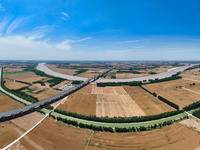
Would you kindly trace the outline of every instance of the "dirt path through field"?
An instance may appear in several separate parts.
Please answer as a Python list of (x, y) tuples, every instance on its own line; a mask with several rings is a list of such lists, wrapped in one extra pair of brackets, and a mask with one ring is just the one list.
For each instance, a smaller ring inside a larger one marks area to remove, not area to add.
[(181, 88), (188, 91), (189, 91), (196, 94), (200, 95), (200, 93), (187, 88), (183, 87)]
[[(43, 148), (42, 148), (37, 144), (31, 140), (28, 136), (25, 136), (24, 139), (32, 146), (36, 149), (39, 150), (43, 150)], [(2, 123), (5, 124), (11, 127), (12, 128), (21, 135), (25, 134), (20, 130), (12, 125), (7, 123)], [(19, 143), (18, 144), (19, 146)]]
[(192, 81), (196, 82), (200, 82), (200, 80), (191, 79), (187, 78), (183, 78), (181, 79)]

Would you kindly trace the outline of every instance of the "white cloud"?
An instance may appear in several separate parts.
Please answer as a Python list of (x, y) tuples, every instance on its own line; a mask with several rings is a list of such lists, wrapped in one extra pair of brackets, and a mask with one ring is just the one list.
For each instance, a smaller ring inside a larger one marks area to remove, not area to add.
[(41, 56), (41, 59), (46, 57), (47, 59), (49, 56), (54, 57), (55, 55), (59, 55), (60, 52), (62, 52), (62, 55), (71, 50), (71, 46), (68, 43), (64, 42), (52, 44), (45, 41), (37, 41), (24, 36), (8, 36), (4, 37), (0, 37), (0, 48), (2, 52), (4, 51), (4, 53), (1, 54), (0, 59), (16, 59), (12, 57), (15, 57), (19, 59), (25, 58), (23, 59), (40, 59)]
[(19, 27), (20, 27), (21, 24), (22, 26), (22, 22), (23, 24), (26, 19), (27, 21), (27, 18), (26, 17), (22, 17), (17, 19), (16, 19), (13, 21), (11, 23), (8, 27), (6, 31), (6, 34), (10, 34), (14, 31)]
[(132, 43), (137, 43), (141, 41), (138, 40), (129, 40), (125, 41), (116, 42), (117, 44), (121, 44)]
[(1, 20), (0, 25), (0, 34), (1, 36), (4, 35), (12, 34), (17, 29), (23, 25), (23, 23), (30, 17), (23, 17), (12, 20), (13, 17), (5, 17), (5, 18)]
[(70, 17), (69, 16), (67, 13), (63, 12), (60, 13), (66, 17)]
[(9, 24), (11, 17), (7, 18), (2, 19), (1, 23), (0, 21), (0, 35), (2, 35), (6, 32), (8, 24)]

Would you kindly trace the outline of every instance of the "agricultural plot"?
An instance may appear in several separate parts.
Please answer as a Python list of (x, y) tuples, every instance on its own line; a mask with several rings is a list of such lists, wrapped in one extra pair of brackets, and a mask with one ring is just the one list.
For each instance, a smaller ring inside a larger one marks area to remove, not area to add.
[(18, 89), (24, 87), (28, 86), (27, 85), (27, 84), (20, 83), (15, 81), (5, 80), (6, 81), (5, 86), (10, 89), (15, 89), (13, 90)]
[(184, 87), (188, 87), (190, 84), (194, 83), (193, 81), (183, 80), (185, 79), (180, 79), (178, 80), (170, 81), (166, 82), (150, 84), (149, 85), (145, 85), (143, 86), (149, 90), (149, 91), (154, 92), (172, 102), (178, 105), (179, 105), (180, 108), (182, 108), (197, 101), (199, 101), (199, 95), (196, 93), (189, 91), (185, 89), (184, 88)]
[(23, 105), (18, 102), (17, 102), (6, 95), (2, 93), (0, 93), (0, 112), (2, 112), (18, 108), (22, 107)]
[(84, 72), (77, 75), (78, 76), (83, 77), (92, 78), (100, 73), (94, 73), (87, 71), (88, 72)]
[(76, 92), (76, 93), (71, 94), (65, 102), (65, 103), (60, 105), (58, 108), (59, 109), (60, 109), (76, 113), (80, 114), (89, 115), (95, 115), (96, 113), (96, 95), (94, 95), (83, 93)]
[(140, 116), (144, 116), (145, 114), (135, 102), (126, 92), (123, 88), (124, 87), (98, 87), (95, 85), (93, 85), (92, 90), (92, 94), (96, 94), (97, 95), (96, 108), (96, 116), (101, 117), (106, 117), (104, 116), (112, 117), (116, 116), (116, 117), (120, 116), (121, 117)]
[(115, 133), (95, 132), (94, 135), (93, 135), (89, 145), (88, 150), (104, 150), (108, 149), (127, 150), (140, 150), (145, 149), (166, 150), (179, 150), (177, 149), (186, 150), (194, 150), (195, 148), (199, 148), (200, 144), (200, 133), (191, 129), (180, 124), (173, 124), (175, 125), (168, 126), (161, 129), (158, 129), (150, 131), (131, 133)]
[(8, 78), (13, 80), (17, 80), (25, 82), (30, 83), (44, 79), (46, 79), (46, 77), (41, 77), (32, 72), (26, 72), (28, 73), (13, 74), (5, 75), (4, 78)]
[(181, 76), (184, 78), (182, 79), (190, 79), (191, 81), (194, 80), (195, 81), (196, 80), (200, 82), (200, 69), (198, 68), (194, 69), (188, 70), (182, 73), (181, 72)]
[[(47, 118), (27, 135), (31, 140), (39, 146), (44, 149), (52, 150), (57, 149), (61, 150), (70, 149), (85, 149), (87, 142), (87, 141), (89, 137), (92, 132), (89, 130), (87, 130), (68, 125), (61, 122), (58, 122), (50, 118)], [(24, 138), (19, 142), (23, 145), (25, 145), (24, 142)]]
[(52, 89), (46, 89), (46, 90), (38, 94), (34, 94), (33, 96), (38, 98), (38, 100), (42, 100), (53, 96), (62, 92), (63, 91), (60, 91)]
[(25, 68), (21, 68), (13, 67), (15, 68), (8, 67), (10, 68), (4, 68), (4, 72), (14, 72), (23, 71), (24, 69)]
[(19, 137), (20, 135), (12, 125), (8, 122), (2, 122), (4, 123), (0, 123), (0, 148), (3, 148), (4, 147)]
[(146, 76), (150, 74), (139, 74), (125, 73), (117, 73), (116, 76), (117, 79), (122, 79), (133, 78), (137, 77)]
[(154, 115), (170, 111), (173, 111), (176, 110), (163, 102), (159, 100), (152, 95), (140, 88), (141, 87), (135, 86), (124, 86), (124, 88), (125, 90), (136, 103), (145, 113), (145, 114), (150, 115)]

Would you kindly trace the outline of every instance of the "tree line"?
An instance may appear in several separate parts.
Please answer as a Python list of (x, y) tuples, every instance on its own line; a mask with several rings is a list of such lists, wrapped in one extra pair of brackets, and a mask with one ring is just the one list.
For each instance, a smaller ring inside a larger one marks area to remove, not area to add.
[(84, 115), (71, 112), (64, 111), (64, 110), (57, 109), (53, 110), (56, 112), (64, 115), (73, 117), (86, 120), (93, 121), (101, 122), (114, 123), (127, 123), (142, 122), (154, 120), (160, 119), (168, 117), (179, 114), (183, 112), (183, 110), (179, 110), (175, 111), (167, 112), (156, 115), (144, 116), (125, 117), (112, 117), (114, 118), (104, 117), (88, 116)]
[[(165, 126), (170, 125), (174, 122), (177, 120), (173, 120), (165, 121), (161, 123), (147, 126), (133, 127), (127, 127), (129, 128), (123, 127), (116, 127), (114, 128), (102, 126), (97, 126), (92, 124), (78, 123), (78, 122), (74, 120), (70, 120), (65, 118), (59, 117), (55, 117), (54, 115), (50, 114), (50, 118), (51, 117), (58, 120), (59, 121), (61, 121), (70, 125), (73, 125), (77, 127), (89, 129), (96, 131), (109, 132), (113, 133), (114, 132), (120, 132), (118, 133), (127, 132), (137, 132), (150, 130), (160, 128)], [(188, 117), (186, 116), (182, 118), (180, 118), (180, 120)]]
[(195, 102), (183, 108), (183, 110), (188, 111), (193, 109), (200, 108), (200, 101), (196, 101), (198, 102)]
[(179, 110), (179, 106), (176, 104), (166, 99), (161, 96), (158, 96), (158, 99), (169, 105), (174, 108), (178, 110)]

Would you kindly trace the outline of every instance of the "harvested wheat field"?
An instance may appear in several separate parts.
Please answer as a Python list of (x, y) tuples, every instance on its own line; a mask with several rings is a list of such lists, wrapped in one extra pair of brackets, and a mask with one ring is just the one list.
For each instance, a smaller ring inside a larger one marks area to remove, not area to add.
[(200, 81), (200, 69), (198, 68), (194, 69), (193, 69), (185, 71), (182, 73), (181, 72), (181, 77), (182, 75), (183, 79), (187, 79), (194, 80), (195, 81), (196, 79), (199, 83)]
[(135, 102), (126, 92), (123, 88), (124, 87), (102, 87), (98, 87), (95, 85), (93, 85), (92, 88), (92, 94), (96, 94), (97, 95), (96, 106), (96, 116), (101, 117), (106, 117), (104, 116), (112, 117), (116, 116), (116, 117), (120, 116), (121, 117), (140, 116), (142, 116), (146, 115), (141, 109)]
[(89, 84), (89, 85), (86, 86), (77, 91), (77, 93), (87, 94), (91, 94), (92, 93), (92, 89), (94, 85)]
[[(87, 141), (92, 132), (89, 130), (82, 129), (72, 126), (65, 124), (61, 122), (56, 121), (51, 118), (47, 118), (27, 135), (31, 140), (37, 144), (37, 145), (46, 150), (56, 150), (54, 149), (63, 150), (68, 150), (81, 149), (79, 150), (85, 149)], [(20, 139), (21, 144), (24, 145), (24, 137), (21, 141)]]
[(32, 113), (22, 116), (18, 118), (13, 119), (11, 120), (12, 122), (13, 123), (19, 127), (24, 130), (27, 130), (34, 126), (34, 125), (44, 117), (44, 115), (38, 112), (32, 112)]
[[(173, 81), (170, 81), (161, 83), (157, 83), (146, 85), (143, 86), (152, 92), (154, 92), (172, 102), (178, 105), (179, 105), (180, 108), (182, 108), (197, 101), (199, 101), (200, 96), (199, 95), (199, 94), (185, 89), (184, 87), (188, 87), (189, 83), (190, 84), (194, 82), (183, 80), (177, 80)], [(181, 85), (184, 88), (180, 88)]]
[(78, 92), (74, 92), (76, 93), (71, 94), (65, 102), (58, 107), (58, 109), (60, 109), (76, 113), (80, 114), (89, 115), (95, 115), (96, 113), (96, 95), (87, 94), (83, 94)]
[(123, 94), (127, 94), (123, 87), (117, 86), (112, 86), (108, 87), (110, 86), (106, 87), (97, 87), (96, 85), (92, 85), (92, 94), (96, 94), (111, 95), (116, 95)]
[(62, 92), (63, 91), (60, 91), (52, 89), (46, 89), (46, 90), (38, 94), (33, 94), (35, 95), (33, 96), (38, 98), (38, 100), (43, 100), (47, 98), (51, 97)]
[(13, 90), (18, 89), (29, 85), (25, 84), (13, 81), (9, 81), (7, 80), (5, 84), (6, 87), (10, 89), (15, 89)]
[(150, 75), (145, 73), (146, 74), (139, 74), (125, 73), (117, 73), (116, 76), (117, 79), (123, 79), (132, 78), (145, 76)]
[(188, 119), (186, 119), (180, 122), (182, 124), (188, 127), (200, 132), (200, 120), (196, 118), (194, 118), (193, 116)]
[(2, 122), (4, 123), (0, 123), (0, 148), (3, 148), (4, 147), (19, 137), (20, 135), (12, 125), (8, 122)]
[(14, 109), (19, 108), (23, 106), (25, 106), (20, 103), (12, 99), (6, 95), (2, 93), (0, 93), (0, 112), (8, 111)]
[(124, 86), (125, 91), (129, 94), (131, 98), (135, 101), (140, 108), (144, 111), (146, 115), (154, 115), (170, 111), (172, 111), (176, 110), (163, 102), (159, 100), (152, 95), (147, 92), (141, 88), (137, 86)]
[(98, 73), (94, 73), (87, 71), (82, 73), (81, 73), (77, 75), (77, 76), (89, 78), (93, 78), (95, 76), (100, 74)]
[(76, 73), (76, 71), (79, 71), (75, 69), (69, 69), (59, 68), (55, 65), (46, 64), (47, 68), (48, 67), (52, 70), (56, 72), (63, 73), (63, 74), (72, 75)]
[(10, 68), (4, 68), (3, 71), (5, 72), (9, 72), (22, 71), (25, 69), (23, 68), (18, 68), (14, 67), (16, 68), (12, 68), (8, 67)]
[(106, 117), (104, 116), (113, 117), (123, 117), (140, 116), (144, 116), (146, 115), (144, 112), (137, 104), (129, 95), (103, 95), (99, 94), (98, 96), (97, 94), (96, 107), (96, 116), (101, 117)]
[(5, 75), (4, 78), (8, 78), (13, 80), (17, 80), (26, 82), (31, 83), (35, 81), (39, 81), (40, 80), (45, 79), (48, 77), (43, 77), (39, 76), (32, 72), (29, 72), (25, 73), (13, 74)]
[(173, 124), (175, 125), (168, 126), (161, 129), (157, 129), (155, 130), (142, 132), (134, 133), (111, 133), (97, 132), (93, 135), (89, 145), (88, 150), (98, 150), (102, 149), (107, 150), (107, 149), (128, 150), (151, 150), (149, 149), (158, 150), (194, 150), (194, 149), (199, 147), (200, 145), (200, 133), (191, 129), (180, 124)]

